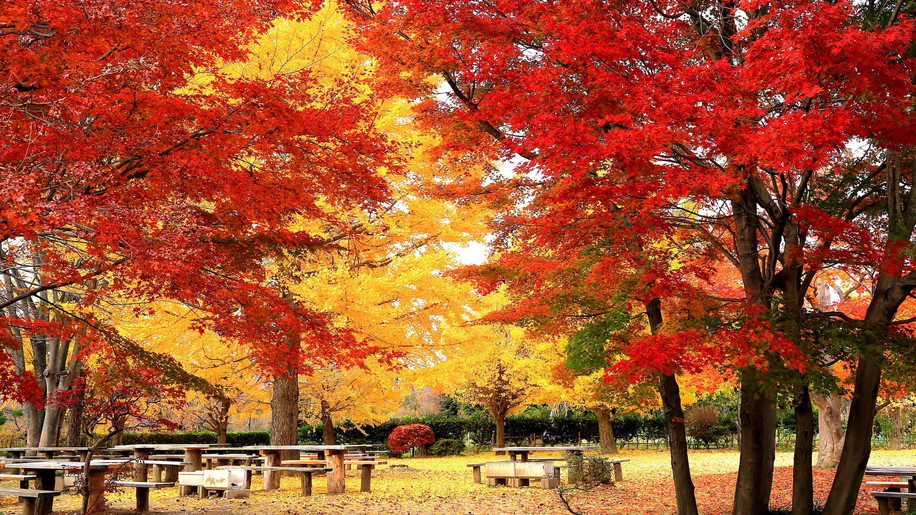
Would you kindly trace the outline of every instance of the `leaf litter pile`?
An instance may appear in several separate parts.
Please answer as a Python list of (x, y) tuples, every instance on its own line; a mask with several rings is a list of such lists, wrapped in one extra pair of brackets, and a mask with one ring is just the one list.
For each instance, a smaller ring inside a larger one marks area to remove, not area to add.
[[(299, 478), (283, 478), (280, 491), (260, 492), (261, 478), (255, 475), (251, 498), (243, 499), (177, 497), (177, 488), (151, 491), (151, 508), (153, 513), (174, 514), (347, 514), (421, 514), (440, 515), (463, 514), (568, 514), (555, 491), (530, 488), (491, 487), (473, 483), (471, 471), (467, 464), (496, 459), (491, 453), (472, 456), (424, 458), (389, 460), (389, 464), (406, 466), (386, 467), (373, 471), (372, 493), (359, 493), (359, 471), (347, 471), (347, 494), (336, 496), (326, 495), (324, 478), (315, 478), (315, 495), (308, 498), (299, 497)], [(585, 491), (570, 492), (571, 506), (580, 514), (675, 514), (676, 506), (667, 452), (646, 450), (622, 452), (622, 457), (632, 460), (624, 464), (624, 481)], [(705, 514), (730, 514), (738, 461), (738, 451), (692, 451), (691, 464), (701, 512)], [(791, 452), (777, 452), (775, 480), (771, 502), (771, 508), (791, 507)], [(916, 466), (916, 450), (898, 451), (875, 450), (870, 465)], [(134, 506), (134, 490), (109, 492), (108, 497), (111, 513), (131, 513)], [(823, 503), (830, 488), (833, 472), (815, 471), (815, 502)], [(54, 500), (55, 513), (75, 513), (79, 506), (79, 496), (65, 495)], [(877, 513), (877, 506), (864, 487), (860, 494), (856, 513)], [(0, 513), (15, 513), (19, 511), (13, 498), (6, 497), (0, 500)]]

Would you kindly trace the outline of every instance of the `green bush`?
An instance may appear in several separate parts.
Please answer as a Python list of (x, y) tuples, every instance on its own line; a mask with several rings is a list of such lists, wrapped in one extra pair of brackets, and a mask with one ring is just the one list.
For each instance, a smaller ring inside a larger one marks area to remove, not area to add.
[(447, 438), (445, 439), (441, 439), (435, 442), (430, 448), (429, 453), (436, 456), (461, 455), (464, 451), (466, 447), (464, 441)]

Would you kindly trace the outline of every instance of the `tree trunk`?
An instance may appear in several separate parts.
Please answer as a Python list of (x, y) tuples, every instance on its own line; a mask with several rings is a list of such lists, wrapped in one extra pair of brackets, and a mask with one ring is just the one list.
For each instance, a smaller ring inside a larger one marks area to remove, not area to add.
[(849, 420), (841, 457), (830, 493), (823, 512), (826, 515), (845, 515), (853, 511), (870, 454), (876, 403), (881, 374), (880, 363), (875, 359), (865, 356), (857, 362), (855, 388), (850, 406)]
[(678, 515), (697, 515), (698, 511), (694, 485), (691, 476), (688, 453), (688, 446), (684, 416), (678, 384), (674, 375), (661, 375), (659, 386), (668, 433), (670, 457), (678, 509)]
[[(493, 414), (494, 421), (496, 428), (496, 438), (495, 447), (506, 447), (505, 434), (505, 413), (500, 412)], [(501, 455), (505, 454), (504, 451), (497, 451), (496, 454)]]
[(271, 414), (270, 435), (271, 445), (295, 445), (299, 442), (297, 428), (298, 422), (298, 400), (299, 396), (298, 381), (298, 374), (290, 367), (285, 375), (280, 375), (274, 379), (271, 401)]
[[(675, 488), (678, 515), (697, 515), (698, 511), (695, 490), (690, 471), (684, 412), (682, 406), (679, 387), (675, 376), (665, 374), (660, 377), (659, 387), (668, 433), (670, 458)], [(646, 305), (647, 316), (652, 334), (657, 334), (663, 324), (663, 317), (660, 298), (654, 298)]]
[(65, 409), (65, 408), (57, 404), (50, 404), (45, 407), (45, 414), (43, 421), (39, 442), (39, 446), (44, 447), (54, 447), (58, 446), (58, 439), (60, 431), (60, 427)]
[(797, 395), (795, 403), (795, 419), (797, 428), (793, 467), (793, 503), (792, 515), (811, 515), (813, 511), (813, 485), (812, 462), (814, 430), (813, 413), (808, 385), (803, 385)]
[(25, 417), (26, 427), (26, 439), (28, 447), (38, 447), (40, 439), (43, 420), (44, 411), (39, 409), (33, 404), (27, 402), (23, 404), (23, 412)]
[(217, 443), (222, 444), (228, 443), (228, 418), (223, 418), (225, 419), (220, 420), (217, 426), (217, 432), (216, 430), (217, 438)]
[(614, 455), (618, 453), (612, 426), (611, 410), (604, 406), (600, 406), (593, 409), (596, 415), (598, 421), (600, 449), (602, 453)]
[(742, 383), (739, 429), (740, 445), (739, 468), (733, 510), (733, 515), (763, 515), (767, 513), (772, 486), (775, 456), (776, 408), (772, 394), (765, 389), (756, 371), (746, 371)]
[(323, 429), (323, 440), (325, 445), (336, 445), (336, 438), (333, 421), (331, 413), (331, 408), (326, 400), (322, 399), (321, 402), (321, 412), (320, 416)]
[(811, 395), (812, 401), (819, 409), (818, 423), (819, 453), (815, 468), (819, 469), (830, 470), (836, 469), (839, 462), (844, 440), (843, 419), (843, 413), (846, 401), (844, 397), (838, 394), (832, 394), (828, 396)]
[(891, 421), (891, 427), (888, 436), (888, 447), (892, 450), (899, 450), (903, 448), (903, 442), (902, 444), (904, 430), (903, 425), (903, 418), (902, 407), (896, 406), (891, 411), (890, 417)]

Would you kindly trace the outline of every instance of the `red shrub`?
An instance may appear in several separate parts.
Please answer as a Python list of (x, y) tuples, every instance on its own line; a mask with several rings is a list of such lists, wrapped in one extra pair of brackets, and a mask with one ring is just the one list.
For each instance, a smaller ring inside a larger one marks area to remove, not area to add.
[(435, 441), (435, 436), (431, 428), (424, 424), (414, 423), (396, 427), (389, 436), (388, 442), (388, 446), (391, 451), (401, 453), (410, 450), (418, 450), (421, 454), (425, 454), (426, 445), (431, 444)]

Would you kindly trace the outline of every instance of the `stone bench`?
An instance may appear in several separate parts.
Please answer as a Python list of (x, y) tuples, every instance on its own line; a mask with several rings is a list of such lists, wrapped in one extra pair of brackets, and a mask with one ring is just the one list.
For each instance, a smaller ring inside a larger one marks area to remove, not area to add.
[(903, 499), (907, 499), (911, 503), (916, 502), (916, 493), (904, 492), (882, 491), (871, 492), (872, 494), (878, 502), (879, 512), (880, 515), (889, 515), (892, 510), (896, 510), (900, 508), (900, 503)]
[(302, 496), (312, 496), (312, 475), (316, 473), (325, 473), (333, 470), (326, 467), (306, 467), (284, 466), (229, 466), (219, 466), (215, 470), (242, 470), (246, 471), (246, 481), (245, 488), (250, 490), (252, 472), (257, 471), (271, 471), (296, 472), (300, 474)]
[(559, 485), (559, 476), (557, 468), (553, 462), (509, 461), (486, 462), (484, 468), (488, 486), (498, 486), (502, 485), (513, 487), (537, 486), (544, 489), (556, 489)]
[(0, 481), (20, 481), (20, 488), (25, 489), (29, 488), (29, 481), (37, 480), (37, 475), (10, 474), (0, 474)]
[(23, 504), (22, 511), (22, 515), (46, 515), (51, 513), (53, 508), (53, 498), (62, 492), (56, 491), (52, 491), (18, 488), (0, 488), (0, 496), (16, 496), (20, 498)]
[(132, 488), (136, 489), (136, 512), (143, 512), (149, 511), (149, 494), (151, 489), (165, 488), (174, 486), (174, 482), (152, 482), (130, 481), (113, 481), (111, 484), (116, 487), (123, 488)]

